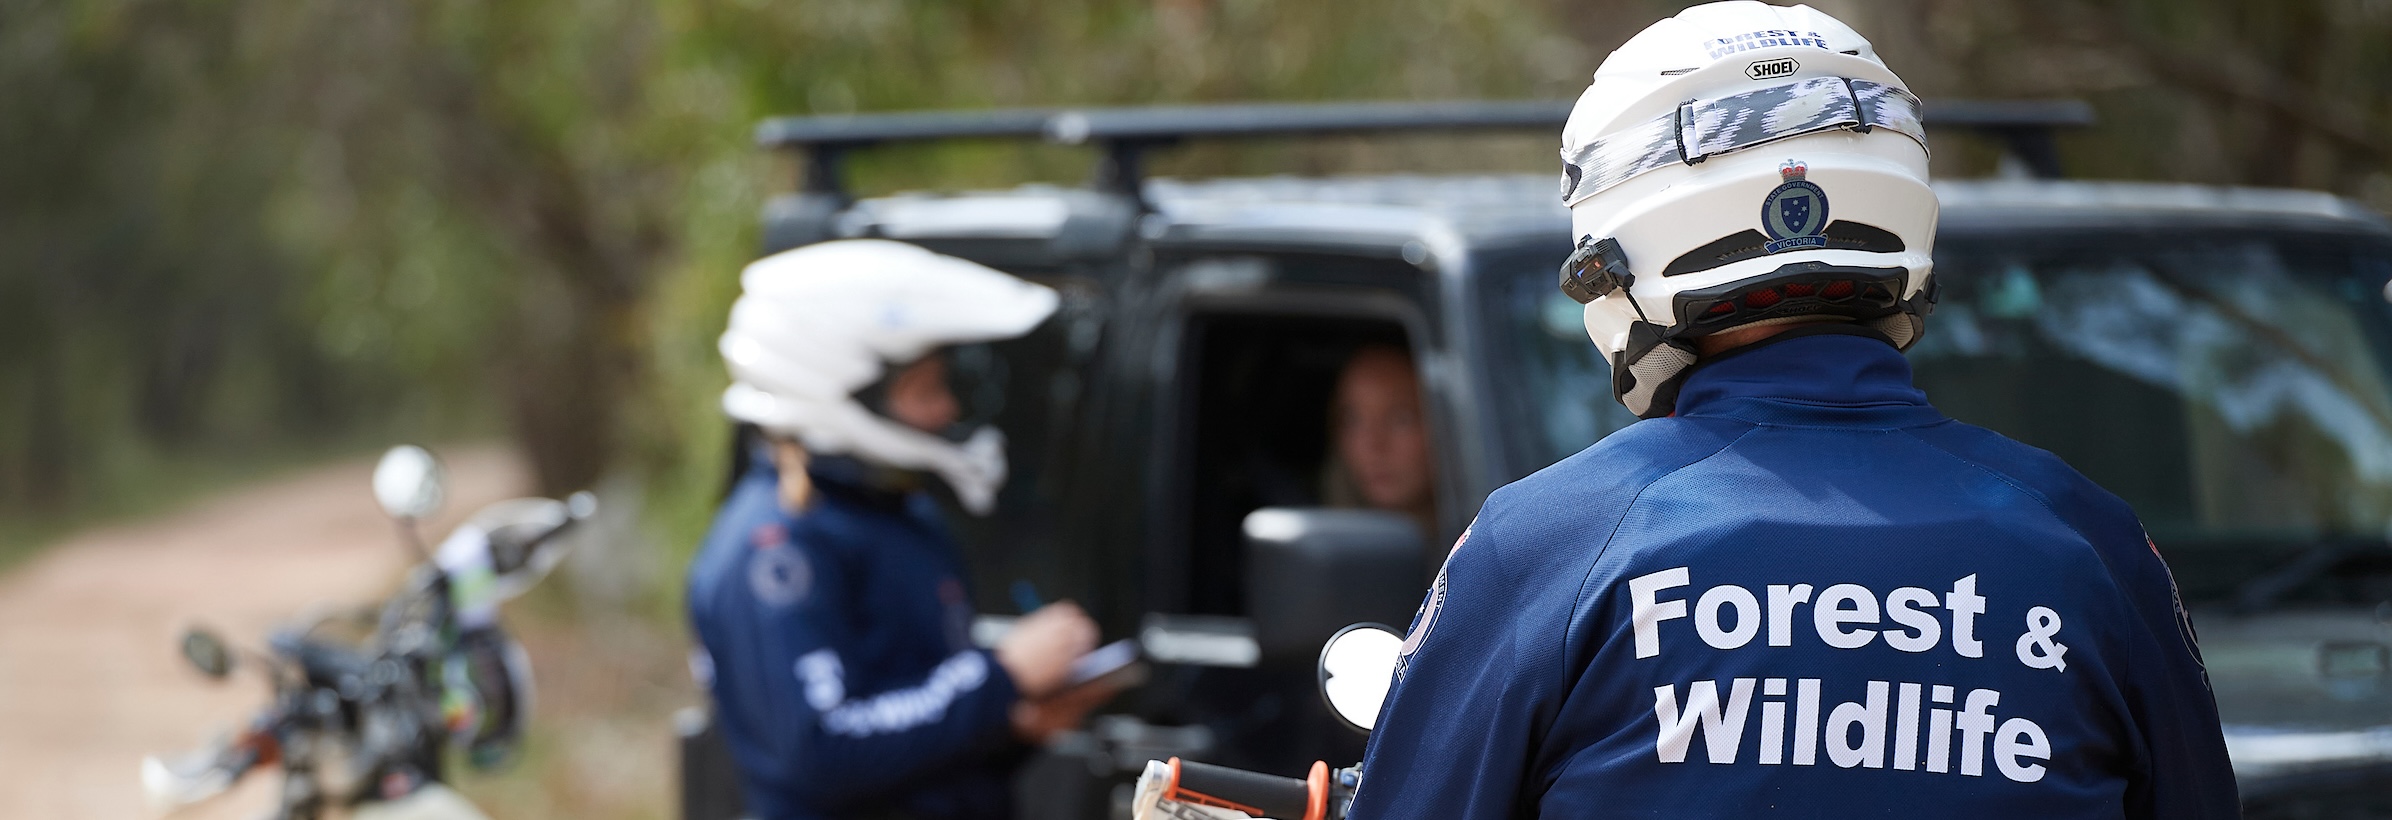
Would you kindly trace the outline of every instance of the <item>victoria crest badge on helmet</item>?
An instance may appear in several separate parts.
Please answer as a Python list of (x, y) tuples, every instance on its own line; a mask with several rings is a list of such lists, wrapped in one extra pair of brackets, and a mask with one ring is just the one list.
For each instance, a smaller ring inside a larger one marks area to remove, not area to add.
[(1789, 160), (1780, 166), (1780, 174), (1785, 181), (1771, 191), (1763, 201), (1761, 216), (1763, 228), (1771, 241), (1763, 246), (1765, 253), (1774, 254), (1798, 248), (1825, 247), (1826, 241), (1823, 232), (1829, 212), (1828, 197), (1820, 187), (1806, 179), (1807, 166), (1799, 161)]

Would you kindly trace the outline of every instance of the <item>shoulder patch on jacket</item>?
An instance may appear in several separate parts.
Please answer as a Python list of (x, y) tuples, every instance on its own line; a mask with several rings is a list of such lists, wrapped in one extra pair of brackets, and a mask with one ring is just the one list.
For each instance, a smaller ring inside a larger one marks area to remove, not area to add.
[[(1413, 624), (1402, 642), (1395, 672), (1397, 679), (1401, 680), (1413, 656), (1432, 631), (1447, 593), (1447, 571), (1442, 566), (1414, 619)], [(1446, 563), (1449, 567), (1453, 556), (1470, 538), (1470, 529), (1466, 528), (1449, 552)]]
[(759, 602), (772, 607), (794, 606), (809, 594), (812, 581), (812, 570), (804, 555), (789, 541), (786, 528), (777, 523), (758, 528), (752, 540), (753, 550), (747, 565), (747, 579), (752, 593)]

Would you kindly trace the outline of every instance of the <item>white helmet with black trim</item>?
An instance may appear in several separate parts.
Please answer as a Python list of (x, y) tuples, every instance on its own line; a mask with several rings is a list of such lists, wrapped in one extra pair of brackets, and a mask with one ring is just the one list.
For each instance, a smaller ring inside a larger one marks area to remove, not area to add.
[(1670, 414), (1682, 379), (1696, 357), (1691, 339), (1732, 328), (1831, 319), (1867, 324), (1904, 350), (1920, 336), (1935, 296), (1929, 259), (1939, 206), (1928, 182), (1928, 154), (1917, 100), (1853, 29), (1807, 6), (1780, 7), (1740, 0), (1695, 6), (1649, 27), (1609, 55), (1574, 108), (1562, 135), (1563, 199), (1571, 209), (1578, 248), (1561, 272), (1562, 290), (1581, 302), (1590, 336), (1612, 366), (1615, 397), (1641, 418)]
[(750, 264), (741, 276), (742, 289), (718, 346), (734, 380), (722, 399), (728, 415), (801, 442), (811, 454), (852, 457), (881, 467), (932, 472), (946, 482), (969, 511), (986, 515), (1006, 474), (1002, 435), (992, 424), (957, 430), (952, 437), (924, 432), (876, 412), (857, 396), (880, 382), (889, 371), (945, 347), (1016, 338), (1028, 333), (1056, 310), (1060, 298), (1054, 290), (974, 263), (893, 240), (861, 239), (819, 243), (777, 254)]

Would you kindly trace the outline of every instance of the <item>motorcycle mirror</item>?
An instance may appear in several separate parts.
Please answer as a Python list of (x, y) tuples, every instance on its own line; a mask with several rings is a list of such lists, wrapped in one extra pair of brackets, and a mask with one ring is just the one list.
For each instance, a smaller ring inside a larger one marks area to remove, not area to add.
[(592, 492), (585, 490), (574, 493), (565, 500), (568, 515), (575, 520), (586, 520), (595, 514), (598, 508), (598, 499)]
[(1371, 732), (1377, 714), (1390, 688), (1403, 639), (1386, 626), (1370, 623), (1349, 625), (1333, 635), (1324, 646), (1319, 661), (1319, 681), (1323, 696), (1332, 713), (1349, 726), (1364, 733)]
[(188, 662), (208, 677), (215, 679), (223, 679), (230, 673), (233, 663), (233, 656), (229, 647), (214, 633), (202, 627), (193, 627), (184, 632), (180, 640), (181, 653)]
[(443, 471), (437, 458), (424, 448), (412, 445), (401, 445), (386, 452), (377, 465), (372, 480), (376, 499), (387, 514), (396, 519), (411, 521), (428, 517), (440, 508), (444, 494)]

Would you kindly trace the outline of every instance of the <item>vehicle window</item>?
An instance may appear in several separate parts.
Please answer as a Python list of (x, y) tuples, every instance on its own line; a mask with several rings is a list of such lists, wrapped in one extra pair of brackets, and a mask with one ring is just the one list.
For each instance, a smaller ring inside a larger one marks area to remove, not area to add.
[(2031, 245), (1949, 241), (1936, 254), (1947, 291), (1925, 337), (1911, 353), (1919, 384), (1946, 413), (2054, 452), (2132, 505), (2150, 533), (2200, 592), (2223, 593), (2235, 580), (2320, 541), (2356, 539), (2380, 543), (2392, 528), (2392, 393), (2384, 366), (2392, 359), (2392, 317), (2382, 289), (2392, 270), (2382, 250), (2323, 237), (2104, 238)]
[[(2314, 235), (2108, 235), (2030, 242), (1959, 239), (1939, 243), (1936, 260), (1945, 291), (1926, 335), (1910, 353), (1919, 384), (1943, 412), (2055, 453), (2131, 505), (2170, 560), (2188, 597), (2217, 597), (2321, 544), (2383, 545), (2392, 528), (2392, 313), (2383, 288), (2392, 275), (2392, 254), (2380, 243)], [(1481, 293), (1497, 410), (1514, 478), (1578, 451), (1633, 419), (1609, 397), (1607, 368), (1579, 325), (1579, 308), (1551, 284), (1560, 254), (1488, 259)], [(2308, 597), (2363, 597), (2374, 592), (2326, 585), (2306, 590)]]
[[(1259, 618), (1246, 593), (1244, 520), (1251, 511), (1265, 506), (1373, 507), (1357, 467), (1340, 459), (1354, 444), (1341, 442), (1340, 400), (1341, 386), (1351, 379), (1376, 379), (1378, 388), (1391, 389), (1385, 369), (1372, 366), (1373, 376), (1355, 377), (1358, 360), (1388, 365), (1387, 352), (1412, 348), (1400, 324), (1377, 320), (1289, 313), (1251, 314), (1222, 312), (1191, 315), (1183, 338), (1177, 418), (1173, 517), (1185, 539), (1175, 578), (1183, 613)], [(1164, 673), (1149, 689), (1176, 693), (1170, 700), (1212, 718), (1206, 722), (1222, 745), (1218, 757), (1260, 770), (1297, 771), (1311, 761), (1359, 756), (1362, 738), (1332, 723), (1317, 694), (1318, 676), (1309, 658), (1297, 666), (1267, 660), (1255, 669), (1182, 668)], [(1362, 442), (1382, 469), (1397, 448), (1388, 437)], [(1422, 565), (1419, 588), (1425, 589), (1433, 568)], [(1425, 427), (1417, 444), (1434, 445)], [(1433, 469), (1414, 474), (1433, 483)]]
[(1587, 335), (1582, 318), (1583, 306), (1558, 291), (1555, 273), (1567, 252), (1566, 248), (1550, 253), (1516, 253), (1491, 256), (1480, 263), (1486, 344), (1492, 366), (1485, 369), (1497, 392), (1496, 411), (1503, 417), (1499, 427), (1510, 480), (1522, 477), (1588, 447), (1602, 437), (1636, 419), (1610, 395), (1610, 369)]
[(1350, 468), (1339, 460), (1337, 444), (1332, 437), (1334, 400), (1343, 372), (1359, 351), (1411, 348), (1399, 326), (1385, 322), (1312, 316), (1220, 314), (1195, 317), (1190, 323), (1187, 345), (1195, 378), (1187, 407), (1188, 455), (1188, 612), (1243, 616), (1242, 523), (1246, 513), (1264, 506), (1367, 506)]

